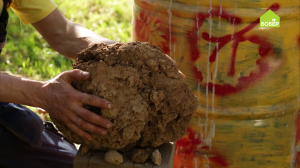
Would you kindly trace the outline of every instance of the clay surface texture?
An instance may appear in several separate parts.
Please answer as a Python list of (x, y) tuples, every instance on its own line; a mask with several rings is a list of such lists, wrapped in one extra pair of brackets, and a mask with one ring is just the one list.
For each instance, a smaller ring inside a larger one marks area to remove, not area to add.
[(72, 86), (82, 92), (98, 96), (106, 99), (113, 103), (113, 108), (110, 110), (102, 109), (85, 105), (84, 107), (108, 119), (113, 123), (113, 127), (108, 130), (108, 135), (102, 135), (92, 134), (93, 140), (91, 141), (83, 139), (71, 131), (62, 123), (54, 121), (61, 132), (70, 140), (75, 143), (83, 144), (92, 149), (103, 150), (113, 149), (120, 150), (133, 147), (156, 147), (167, 142), (174, 142), (183, 136), (189, 124), (192, 114), (196, 109), (196, 98), (179, 73), (175, 62), (168, 56), (163, 53), (161, 49), (148, 43), (132, 42), (124, 44), (119, 43), (114, 45), (96, 44), (78, 54), (78, 62), (72, 65), (74, 69), (79, 69), (90, 72), (90, 78), (87, 80), (74, 82)]
[(153, 151), (153, 150), (149, 148), (145, 149), (138, 149), (134, 148), (131, 152), (131, 160), (136, 163), (144, 163), (149, 157)]

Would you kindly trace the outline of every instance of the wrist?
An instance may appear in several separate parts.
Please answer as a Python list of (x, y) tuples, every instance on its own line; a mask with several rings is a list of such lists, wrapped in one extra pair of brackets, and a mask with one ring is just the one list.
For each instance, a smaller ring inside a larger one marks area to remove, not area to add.
[(40, 96), (41, 92), (40, 89), (42, 85), (43, 82), (31, 80), (23, 78), (13, 76), (6, 74), (2, 74), (1, 72), (0, 77), (0, 101), (19, 104), (27, 105), (32, 106), (38, 106), (40, 101), (41, 101)]
[(40, 81), (30, 81), (33, 82), (32, 85), (32, 89), (31, 93), (28, 98), (29, 100), (30, 98), (30, 103), (29, 101), (30, 106), (38, 107), (43, 108), (44, 101), (46, 93), (44, 87), (44, 86), (46, 82)]

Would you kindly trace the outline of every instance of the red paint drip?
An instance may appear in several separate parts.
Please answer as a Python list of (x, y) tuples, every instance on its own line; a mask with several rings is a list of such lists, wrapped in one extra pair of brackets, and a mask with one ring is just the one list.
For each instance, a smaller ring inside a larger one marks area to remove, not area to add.
[(204, 14), (198, 13), (200, 14), (196, 14), (195, 18), (195, 23), (192, 29), (192, 30), (187, 32), (187, 38), (190, 45), (190, 51), (191, 61), (194, 62), (200, 57), (200, 52), (198, 48), (198, 43), (200, 43), (200, 40), (197, 34), (197, 33), (202, 25), (204, 20), (206, 16)]

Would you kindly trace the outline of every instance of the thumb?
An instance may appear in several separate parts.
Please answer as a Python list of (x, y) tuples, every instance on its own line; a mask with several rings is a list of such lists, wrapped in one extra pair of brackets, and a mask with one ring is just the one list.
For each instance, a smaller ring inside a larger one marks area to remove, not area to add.
[(74, 81), (80, 80), (84, 80), (88, 78), (90, 75), (90, 73), (88, 72), (77, 69), (72, 70), (66, 71), (61, 74), (59, 78), (60, 78), (68, 82), (69, 83), (73, 82)]

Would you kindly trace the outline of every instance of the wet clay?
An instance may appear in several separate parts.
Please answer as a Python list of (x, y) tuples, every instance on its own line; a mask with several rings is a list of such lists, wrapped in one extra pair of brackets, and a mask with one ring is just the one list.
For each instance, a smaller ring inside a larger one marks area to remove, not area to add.
[(191, 118), (192, 114), (196, 109), (196, 98), (179, 73), (175, 62), (163, 53), (161, 49), (148, 43), (134, 42), (129, 43), (109, 45), (103, 44), (96, 44), (91, 47), (84, 50), (78, 54), (78, 62), (72, 65), (74, 69), (79, 69), (90, 72), (90, 78), (83, 81), (77, 81), (73, 83), (73, 87), (85, 93), (98, 96), (112, 102), (113, 106), (111, 110), (102, 109), (86, 105), (84, 107), (108, 119), (113, 123), (113, 127), (109, 129), (107, 135), (92, 134), (94, 140), (90, 141), (82, 138), (71, 131), (62, 123), (53, 120), (61, 132), (70, 140), (75, 143), (83, 144), (92, 149), (103, 150), (113, 149), (120, 150), (125, 149), (129, 146), (148, 147), (156, 147), (164, 143), (175, 141), (182, 137), (186, 131)]

